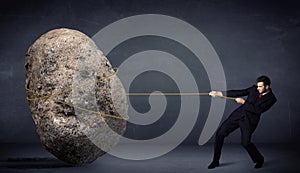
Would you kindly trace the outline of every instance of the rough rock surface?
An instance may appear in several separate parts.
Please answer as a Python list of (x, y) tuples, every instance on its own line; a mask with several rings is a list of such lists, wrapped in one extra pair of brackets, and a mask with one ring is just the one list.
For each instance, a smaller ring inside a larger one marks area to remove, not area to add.
[[(105, 78), (115, 72), (108, 60), (89, 37), (79, 31), (63, 28), (50, 31), (38, 38), (35, 42), (28, 50), (25, 63), (26, 73), (26, 79), (27, 97), (41, 143), (46, 149), (60, 159), (71, 164), (80, 165), (90, 163), (111, 149), (119, 141), (119, 135), (123, 134), (126, 126), (127, 110), (126, 95), (123, 87), (120, 81), (116, 75)], [(106, 115), (112, 115), (117, 117), (111, 117)]]

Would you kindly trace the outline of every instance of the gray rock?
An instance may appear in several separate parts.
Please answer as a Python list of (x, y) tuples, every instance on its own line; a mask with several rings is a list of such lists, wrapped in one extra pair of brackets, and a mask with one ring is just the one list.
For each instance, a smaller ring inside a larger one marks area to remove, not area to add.
[(38, 38), (35, 42), (28, 50), (25, 63), (26, 73), (26, 93), (33, 119), (35, 123), (40, 140), (44, 148), (60, 159), (71, 164), (80, 165), (90, 163), (110, 150), (117, 144), (121, 134), (125, 131), (127, 115), (127, 108), (126, 95), (123, 87), (114, 70), (108, 60), (89, 37), (79, 31), (63, 28), (50, 31)]

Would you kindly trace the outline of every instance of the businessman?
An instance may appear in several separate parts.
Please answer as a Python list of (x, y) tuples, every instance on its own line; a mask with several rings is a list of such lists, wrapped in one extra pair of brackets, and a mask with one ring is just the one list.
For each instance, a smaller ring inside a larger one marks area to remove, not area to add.
[(270, 79), (266, 76), (261, 76), (257, 78), (257, 86), (253, 85), (253, 86), (246, 89), (239, 90), (219, 91), (212, 91), (208, 94), (213, 97), (220, 96), (236, 97), (247, 96), (246, 101), (242, 98), (236, 98), (235, 100), (240, 106), (230, 114), (230, 115), (221, 125), (218, 129), (215, 136), (215, 140), (214, 153), (213, 160), (208, 167), (208, 169), (212, 169), (219, 166), (219, 161), (221, 154), (222, 147), (224, 142), (224, 138), (228, 136), (232, 132), (240, 127), (241, 133), (241, 141), (242, 145), (246, 150), (255, 164), (255, 168), (261, 168), (264, 163), (264, 158), (255, 145), (251, 141), (251, 137), (257, 126), (259, 122), (261, 114), (270, 109), (274, 104), (277, 101), (270, 87), (271, 83)]

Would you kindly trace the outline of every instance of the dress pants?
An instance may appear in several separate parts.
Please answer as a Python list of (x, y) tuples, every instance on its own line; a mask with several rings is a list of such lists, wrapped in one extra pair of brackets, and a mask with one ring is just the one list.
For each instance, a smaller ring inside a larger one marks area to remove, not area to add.
[(251, 141), (251, 137), (253, 132), (255, 131), (257, 124), (255, 125), (251, 125), (249, 120), (247, 116), (245, 114), (237, 113), (233, 113), (229, 118), (225, 120), (219, 128), (216, 133), (215, 139), (214, 156), (213, 160), (214, 162), (218, 162), (220, 158), (221, 154), (222, 147), (224, 142), (224, 138), (226, 137), (232, 132), (238, 128), (240, 128), (241, 132), (241, 143), (248, 153), (253, 161), (255, 163), (263, 159), (263, 157), (256, 147)]

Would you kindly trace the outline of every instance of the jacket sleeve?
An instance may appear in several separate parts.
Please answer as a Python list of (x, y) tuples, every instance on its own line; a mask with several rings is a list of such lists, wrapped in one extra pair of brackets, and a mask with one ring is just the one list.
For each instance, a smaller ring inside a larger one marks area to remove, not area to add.
[(249, 93), (251, 89), (256, 88), (256, 87), (254, 84), (253, 86), (245, 89), (238, 90), (234, 90), (222, 91), (222, 94), (229, 97), (234, 97), (247, 96)]
[(243, 106), (246, 111), (256, 114), (261, 114), (269, 109), (274, 105), (277, 100), (275, 97), (271, 97), (271, 98), (264, 102), (260, 104), (254, 103), (253, 103), (246, 101)]

